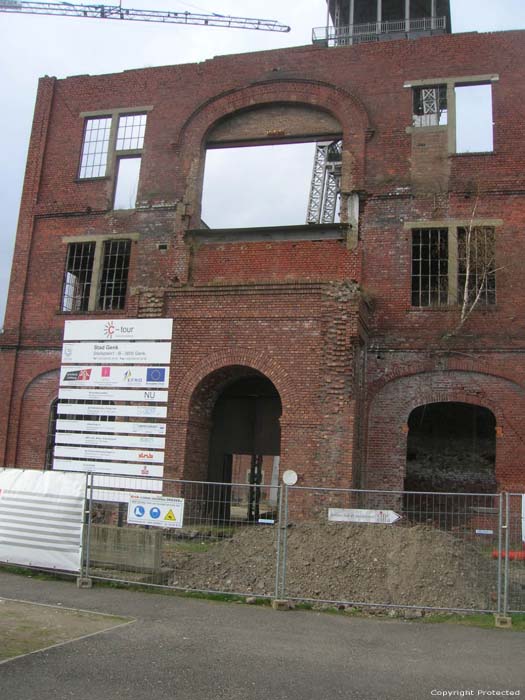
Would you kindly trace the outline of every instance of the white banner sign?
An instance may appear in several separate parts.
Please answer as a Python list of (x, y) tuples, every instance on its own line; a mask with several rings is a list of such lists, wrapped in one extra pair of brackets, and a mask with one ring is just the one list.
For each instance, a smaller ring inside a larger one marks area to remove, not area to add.
[(119, 320), (66, 321), (64, 332), (64, 341), (77, 340), (171, 340), (172, 336), (172, 319), (117, 319)]
[(148, 496), (136, 494), (131, 494), (128, 503), (128, 511), (127, 520), (128, 524), (136, 524), (154, 526), (168, 528), (181, 528), (183, 524), (184, 503), (184, 499), (180, 498), (173, 498), (157, 496)]
[[(167, 406), (144, 406), (100, 405), (78, 404), (59, 404), (57, 408), (58, 415), (86, 415), (90, 416), (121, 417), (135, 417), (166, 418), (167, 414)], [(99, 423), (99, 429), (102, 430), (102, 426)]]
[[(150, 464), (146, 465), (98, 461), (87, 461), (55, 458), (53, 462), (53, 469), (63, 471), (90, 472), (104, 474), (127, 476), (134, 476), (163, 477), (163, 466), (160, 464)], [(150, 487), (142, 486), (142, 488), (152, 488)]]
[(62, 364), (80, 363), (117, 364), (169, 364), (171, 352), (171, 342), (144, 342), (128, 343), (124, 342), (114, 343), (110, 342), (104, 343), (91, 343), (87, 342), (73, 343), (63, 343), (62, 358)]
[[(113, 489), (124, 490), (132, 492), (137, 492), (142, 490), (147, 491), (162, 491), (163, 486), (162, 479), (134, 478), (98, 475), (93, 475), (93, 477), (89, 476), (89, 484), (93, 480), (94, 487), (98, 488), (102, 488), (107, 491), (108, 498), (102, 500), (118, 501), (119, 499), (110, 496), (116, 493), (121, 494), (117, 491), (113, 491)], [(89, 489), (88, 491), (88, 499), (89, 497)]]
[(329, 508), (328, 515), (328, 520), (334, 522), (347, 522), (358, 523), (381, 524), (391, 524), (399, 520), (401, 516), (390, 510), (347, 509), (335, 508)]
[(114, 449), (102, 447), (91, 447), (60, 445), (55, 445), (54, 457), (62, 457), (86, 460), (116, 460), (145, 463), (163, 463), (164, 459), (164, 452), (146, 449), (142, 450), (138, 450)]
[(65, 366), (61, 367), (60, 385), (70, 387), (120, 387), (153, 389), (162, 388), (167, 389), (169, 382), (169, 367), (123, 366), (115, 366), (79, 365), (77, 366)]
[(164, 436), (166, 433), (166, 423), (153, 423), (122, 421), (105, 421), (102, 423), (96, 420), (72, 420), (58, 419), (56, 425), (56, 430), (60, 432), (77, 431), (84, 433), (98, 433), (102, 430), (106, 433), (118, 433), (134, 435), (151, 435)]
[(68, 433), (56, 432), (55, 444), (98, 446), (101, 447), (135, 447), (143, 450), (154, 449), (164, 450), (165, 446), (165, 438), (141, 435), (137, 436), (113, 434), (100, 434), (90, 433), (86, 434), (76, 433)]
[(122, 401), (167, 403), (168, 398), (168, 392), (154, 389), (102, 389), (60, 388), (58, 397), (61, 399), (101, 401)]
[(76, 572), (80, 572), (85, 501), (86, 476), (82, 474), (62, 474), (38, 470), (0, 469), (0, 561), (12, 564), (17, 564)]

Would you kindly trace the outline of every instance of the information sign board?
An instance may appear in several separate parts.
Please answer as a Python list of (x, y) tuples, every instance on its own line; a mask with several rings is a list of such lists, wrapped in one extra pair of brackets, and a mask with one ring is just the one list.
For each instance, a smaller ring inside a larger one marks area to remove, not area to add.
[(149, 435), (166, 436), (166, 423), (154, 423), (127, 421), (104, 421), (102, 426), (99, 421), (89, 420), (81, 420), (57, 419), (56, 428), (57, 432), (66, 431), (78, 431), (84, 433), (98, 433), (102, 430), (106, 433), (118, 433), (134, 435)]
[(162, 388), (167, 389), (169, 384), (169, 366), (144, 366), (116, 365), (118, 366), (85, 364), (72, 366), (66, 365), (61, 367), (60, 386), (67, 387), (136, 388), (152, 389)]
[[(120, 405), (101, 405), (79, 404), (64, 404), (58, 403), (57, 410), (58, 415), (80, 415), (110, 417), (134, 417), (167, 418), (167, 406), (139, 405), (130, 406)], [(99, 429), (102, 430), (102, 426), (99, 422)], [(104, 430), (106, 424), (104, 422)]]
[(138, 435), (103, 434), (89, 433), (85, 434), (79, 433), (57, 432), (55, 438), (56, 445), (83, 445), (97, 447), (122, 447), (146, 449), (157, 449), (164, 450), (165, 446), (165, 438), (152, 436)]
[(61, 399), (103, 401), (118, 401), (149, 402), (166, 403), (168, 399), (168, 392), (155, 389), (97, 389), (71, 388), (60, 388), (58, 397)]
[(171, 348), (171, 342), (108, 342), (92, 343), (88, 342), (76, 343), (63, 343), (62, 358), (62, 364), (77, 363), (94, 363), (111, 365), (116, 364), (166, 364), (170, 362)]
[(114, 320), (70, 321), (66, 321), (64, 332), (64, 341), (105, 340), (172, 340), (172, 319), (119, 319)]
[(334, 522), (347, 522), (358, 523), (381, 524), (391, 524), (399, 520), (401, 516), (390, 510), (351, 509), (329, 508), (328, 513), (328, 520)]
[(127, 520), (128, 524), (135, 524), (169, 528), (181, 528), (183, 525), (184, 499), (158, 496), (147, 496), (139, 494), (130, 494), (128, 505), (128, 511)]

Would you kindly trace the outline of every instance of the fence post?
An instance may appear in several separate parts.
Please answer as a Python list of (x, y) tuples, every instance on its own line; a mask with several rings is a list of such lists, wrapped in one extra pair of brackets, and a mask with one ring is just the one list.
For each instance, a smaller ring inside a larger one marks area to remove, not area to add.
[(509, 563), (510, 541), (510, 498), (509, 493), (505, 493), (505, 523), (503, 527), (505, 531), (505, 543), (504, 550), (505, 554), (504, 569), (504, 584), (503, 607), (502, 613), (504, 617), (508, 615), (508, 604), (509, 582)]
[(287, 540), (288, 518), (288, 492), (289, 488), (287, 484), (283, 484), (284, 494), (284, 526), (282, 536), (282, 565), (281, 588), (281, 598), (285, 598), (286, 580), (287, 558)]
[(498, 516), (498, 552), (497, 575), (497, 611), (498, 615), (502, 615), (502, 556), (503, 534), (503, 494), (499, 493)]
[(89, 478), (89, 483), (88, 514), (88, 524), (85, 555), (86, 560), (85, 565), (85, 578), (89, 580), (90, 549), (91, 539), (91, 525), (92, 507), (93, 485), (94, 481), (94, 477), (93, 473), (90, 473)]
[(276, 561), (275, 590), (274, 597), (279, 599), (281, 566), (281, 530), (283, 526), (283, 486), (279, 485), (278, 514), (277, 544)]

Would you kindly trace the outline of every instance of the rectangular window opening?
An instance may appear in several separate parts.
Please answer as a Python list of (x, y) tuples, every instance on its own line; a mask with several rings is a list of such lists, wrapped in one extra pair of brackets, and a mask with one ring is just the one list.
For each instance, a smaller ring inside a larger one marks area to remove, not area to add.
[(456, 153), (483, 152), (493, 152), (493, 146), (492, 84), (468, 85), (455, 87), (456, 112)]
[(131, 246), (131, 240), (104, 240), (102, 268), (100, 279), (98, 302), (98, 308), (102, 310), (123, 309), (125, 305)]
[(443, 306), (448, 304), (448, 229), (417, 229), (412, 231), (412, 306)]
[(203, 225), (212, 228), (240, 228), (304, 224), (312, 183), (312, 170), (316, 153), (316, 143), (266, 145), (210, 149), (206, 153), (202, 203), (202, 215)]
[(484, 305), (492, 305), (496, 303), (495, 244), (495, 230), (491, 227), (470, 227), (458, 229), (458, 304), (464, 304), (466, 291), (466, 300), (468, 304), (478, 303)]
[(144, 136), (146, 124), (146, 114), (140, 114), (136, 115), (128, 115), (120, 116), (118, 126), (116, 145), (116, 151), (129, 150), (143, 149)]
[(435, 86), (424, 86), (413, 88), (413, 127), (445, 126), (448, 120), (447, 101), (447, 85), (439, 85)]
[(112, 117), (102, 117), (86, 119), (79, 178), (92, 178), (105, 176), (106, 172), (108, 157), (109, 145)]
[(95, 248), (95, 242), (87, 243), (75, 243), (68, 246), (65, 276), (63, 286), (61, 310), (68, 312), (83, 312), (88, 311), (94, 260)]
[(141, 162), (141, 157), (129, 157), (127, 158), (119, 158), (118, 160), (113, 209), (117, 210), (126, 209), (134, 209), (136, 205)]

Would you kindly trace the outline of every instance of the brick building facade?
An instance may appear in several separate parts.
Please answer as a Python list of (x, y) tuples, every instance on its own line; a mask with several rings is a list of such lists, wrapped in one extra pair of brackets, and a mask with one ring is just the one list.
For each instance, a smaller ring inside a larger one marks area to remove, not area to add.
[[(303, 484), (398, 489), (405, 484), (410, 415), (420, 406), (437, 404), (468, 405), (487, 409), (494, 418), (495, 474), (498, 489), (525, 488), (525, 324), (521, 308), (524, 302), (525, 218), (525, 32), (475, 33), (333, 47), (311, 46), (220, 57), (202, 63), (135, 70), (109, 75), (40, 80), (27, 165), (4, 332), (0, 337), (0, 464), (41, 469), (46, 462), (50, 418), (57, 395), (63, 330), (65, 319), (172, 318), (174, 322), (165, 475), (189, 479), (221, 479), (221, 453), (281, 454), (280, 469), (296, 469)], [(241, 229), (204, 229), (201, 224), (201, 196), (206, 148), (343, 139), (340, 223)], [(493, 148), (481, 153), (457, 153), (455, 96), (458, 87), (485, 84), (492, 92)], [(113, 206), (118, 167), (124, 157), (140, 158), (140, 179), (135, 207), (117, 210)], [(467, 321), (460, 320), (465, 282), (464, 240), (468, 232), (489, 240), (471, 266), (472, 292)], [(126, 241), (127, 251), (115, 253), (120, 270), (120, 291), (104, 282), (111, 246)], [(80, 272), (74, 255), (89, 257), (90, 290), (67, 297)], [(145, 137), (119, 141), (122, 118), (141, 116)], [(417, 108), (427, 87), (439, 102), (425, 122)], [(89, 140), (106, 143), (106, 162), (89, 161)], [(216, 428), (230, 417), (237, 427), (230, 437)], [(248, 402), (259, 418), (248, 426), (242, 416)], [(485, 260), (493, 245), (496, 259)]]

